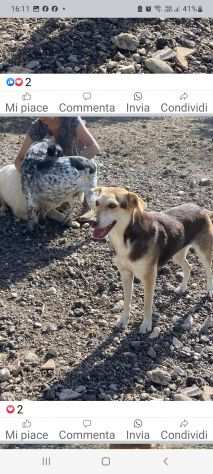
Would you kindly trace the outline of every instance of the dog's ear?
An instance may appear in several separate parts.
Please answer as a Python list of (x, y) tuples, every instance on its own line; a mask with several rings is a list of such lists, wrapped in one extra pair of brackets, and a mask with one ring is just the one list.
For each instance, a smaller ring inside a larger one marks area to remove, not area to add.
[(139, 207), (142, 212), (144, 208), (144, 203), (143, 201), (136, 193), (132, 192), (128, 192), (124, 197), (122, 200), (121, 205), (122, 208), (125, 209), (131, 209), (133, 210)]

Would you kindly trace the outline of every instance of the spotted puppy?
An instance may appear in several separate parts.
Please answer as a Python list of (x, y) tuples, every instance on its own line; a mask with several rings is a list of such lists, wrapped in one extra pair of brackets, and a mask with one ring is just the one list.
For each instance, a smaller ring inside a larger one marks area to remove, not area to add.
[(32, 145), (28, 151), (21, 167), (21, 176), (22, 188), (26, 201), (29, 227), (31, 231), (38, 221), (40, 209), (42, 209), (43, 215), (45, 215), (45, 208), (48, 212), (52, 209), (54, 210), (65, 203), (69, 203), (69, 218), (74, 199), (78, 196), (84, 194), (89, 206), (92, 198), (92, 188), (97, 185), (97, 168), (94, 160), (89, 160), (80, 156), (64, 157), (60, 146), (46, 140), (43, 141)]
[(145, 211), (143, 200), (137, 195), (122, 188), (114, 187), (100, 187), (95, 190), (96, 196), (96, 207), (94, 217), (84, 215), (81, 220), (93, 220), (94, 232), (94, 239), (103, 239), (108, 235), (116, 253), (116, 262), (121, 275), (124, 291), (124, 310), (118, 324), (123, 328), (127, 326), (130, 312), (134, 275), (144, 283), (144, 318), (139, 331), (143, 334), (152, 330), (152, 310), (154, 291), (158, 269), (173, 257), (174, 262), (182, 267), (183, 273), (183, 281), (177, 289), (177, 293), (181, 293), (186, 290), (191, 268), (186, 258), (189, 248), (193, 248), (197, 254), (206, 271), (207, 279), (207, 291), (211, 298), (213, 293), (213, 282), (211, 269), (213, 242), (213, 226), (207, 211), (194, 204), (184, 204), (162, 212)]

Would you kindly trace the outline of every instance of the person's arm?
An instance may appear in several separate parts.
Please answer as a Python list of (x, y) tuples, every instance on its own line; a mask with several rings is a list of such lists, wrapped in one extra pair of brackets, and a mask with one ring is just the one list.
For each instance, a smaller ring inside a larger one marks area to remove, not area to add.
[(26, 153), (28, 150), (32, 143), (32, 138), (27, 134), (25, 138), (21, 148), (17, 156), (15, 161), (15, 165), (17, 170), (20, 171), (21, 165), (25, 157)]
[(84, 157), (91, 159), (97, 154), (101, 151), (98, 144), (93, 136), (89, 131), (83, 121), (80, 118), (76, 131), (76, 141)]

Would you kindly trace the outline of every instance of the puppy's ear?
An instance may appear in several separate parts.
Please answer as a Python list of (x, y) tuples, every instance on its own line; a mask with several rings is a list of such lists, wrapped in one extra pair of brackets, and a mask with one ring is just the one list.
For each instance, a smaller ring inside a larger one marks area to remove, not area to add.
[(130, 208), (134, 208), (138, 207), (139, 199), (137, 195), (138, 194), (132, 193), (134, 192), (129, 192), (128, 195), (128, 207)]
[(121, 203), (121, 207), (124, 209), (131, 209), (133, 210), (139, 207), (142, 212), (144, 208), (144, 203), (142, 199), (135, 193), (131, 192), (128, 192), (123, 199)]

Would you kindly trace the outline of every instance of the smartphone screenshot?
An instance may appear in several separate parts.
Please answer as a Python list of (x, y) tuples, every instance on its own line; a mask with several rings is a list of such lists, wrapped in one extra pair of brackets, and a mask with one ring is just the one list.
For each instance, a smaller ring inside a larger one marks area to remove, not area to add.
[(10, 2), (0, 7), (0, 257), (0, 464), (6, 474), (11, 474), (16, 470), (31, 474), (85, 472), (116, 474), (121, 468), (126, 474), (130, 469), (174, 473), (191, 469), (196, 474), (204, 467), (209, 474), (212, 465), (213, 335), (212, 305), (213, 291), (212, 263), (213, 241), (212, 141), (213, 131), (213, 8), (208, 1), (162, 1), (107, 2), (38, 2)]

